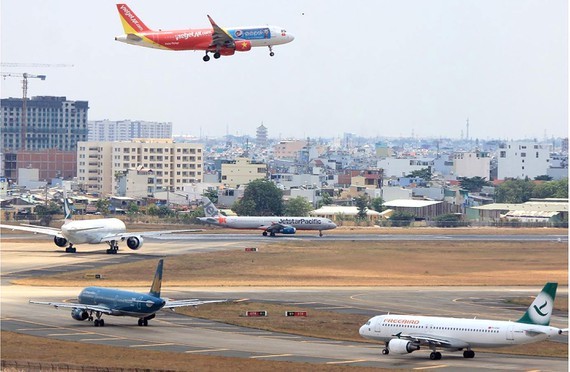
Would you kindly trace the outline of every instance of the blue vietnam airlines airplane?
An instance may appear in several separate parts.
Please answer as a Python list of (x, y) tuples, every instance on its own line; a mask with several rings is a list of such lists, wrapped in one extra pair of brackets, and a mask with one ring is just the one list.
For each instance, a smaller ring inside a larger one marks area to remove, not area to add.
[(79, 294), (77, 303), (61, 302), (53, 302), (29, 301), (33, 304), (49, 305), (58, 308), (71, 308), (71, 315), (73, 319), (80, 321), (87, 320), (92, 321), (95, 314), (94, 327), (104, 326), (105, 322), (102, 318), (102, 314), (117, 316), (129, 316), (138, 318), (138, 326), (148, 326), (148, 320), (155, 318), (155, 313), (164, 308), (169, 309), (187, 306), (196, 306), (208, 303), (226, 302), (228, 300), (205, 300), (191, 299), (174, 301), (162, 298), (160, 295), (162, 279), (163, 263), (163, 259), (161, 259), (158, 264), (152, 285), (148, 294), (134, 292), (100, 287), (87, 287)]
[(442, 356), (438, 349), (444, 349), (450, 351), (463, 351), (464, 358), (474, 358), (475, 354), (472, 347), (489, 348), (532, 343), (549, 339), (553, 336), (568, 332), (568, 328), (560, 329), (549, 325), (553, 310), (553, 306), (557, 288), (557, 283), (548, 282), (521, 318), (515, 322), (481, 319), (471, 319), (402, 315), (382, 315), (371, 318), (367, 323), (360, 327), (359, 334), (365, 338), (384, 342), (386, 347), (382, 350), (382, 354), (406, 354), (419, 350), (421, 346), (432, 350), (430, 360), (439, 360)]

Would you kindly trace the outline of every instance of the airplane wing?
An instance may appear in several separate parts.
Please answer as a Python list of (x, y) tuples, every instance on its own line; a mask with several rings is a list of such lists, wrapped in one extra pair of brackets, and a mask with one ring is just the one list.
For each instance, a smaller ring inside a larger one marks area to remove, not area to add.
[(126, 233), (114, 234), (106, 236), (101, 239), (102, 242), (114, 241), (123, 240), (133, 236), (150, 237), (155, 237), (167, 234), (179, 233), (196, 232), (204, 231), (200, 229), (186, 229), (184, 230), (175, 230), (153, 231), (134, 232)]
[(397, 334), (392, 336), (411, 341), (416, 342), (422, 345), (442, 347), (445, 348), (465, 348), (470, 346), (467, 342), (461, 340), (449, 338), (440, 338), (436, 335), (414, 334)]
[(29, 303), (34, 304), (53, 306), (56, 308), (70, 308), (86, 310), (94, 311), (99, 312), (106, 314), (110, 314), (113, 312), (108, 307), (96, 305), (88, 305), (75, 303), (57, 302), (50, 302), (34, 301), (30, 300)]
[(189, 299), (185, 300), (166, 300), (166, 303), (163, 308), (172, 309), (179, 307), (192, 306), (196, 306), (211, 303), (217, 303), (226, 302), (229, 300), (204, 300), (192, 299)]
[(213, 29), (212, 38), (212, 46), (214, 46), (218, 49), (224, 47), (231, 48), (235, 48), (235, 42), (231, 35), (226, 31), (217, 25), (208, 14), (208, 18), (211, 24)]
[(10, 225), (0, 224), (0, 228), (22, 231), (31, 232), (35, 233), (62, 237), (60, 229), (31, 225)]

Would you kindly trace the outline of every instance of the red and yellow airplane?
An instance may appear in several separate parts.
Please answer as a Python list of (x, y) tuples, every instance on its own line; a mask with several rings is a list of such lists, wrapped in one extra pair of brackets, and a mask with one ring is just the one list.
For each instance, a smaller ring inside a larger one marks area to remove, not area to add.
[(237, 27), (225, 29), (219, 27), (208, 14), (212, 28), (162, 31), (154, 31), (148, 28), (134, 13), (126, 4), (116, 4), (126, 35), (117, 36), (115, 40), (129, 44), (153, 48), (178, 51), (183, 50), (200, 50), (205, 51), (204, 61), (210, 61), (208, 53), (212, 53), (215, 59), (225, 56), (233, 55), (237, 51), (243, 52), (248, 51), (253, 47), (268, 47), (270, 51), (270, 57), (274, 55), (272, 46), (288, 43), (294, 40), (294, 36), (288, 33), (285, 29), (275, 26), (269, 26)]

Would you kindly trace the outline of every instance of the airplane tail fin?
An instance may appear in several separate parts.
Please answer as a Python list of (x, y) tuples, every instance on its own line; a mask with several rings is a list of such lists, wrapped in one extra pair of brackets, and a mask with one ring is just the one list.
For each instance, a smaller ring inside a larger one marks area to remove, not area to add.
[(161, 288), (162, 279), (163, 265), (163, 259), (160, 259), (158, 263), (155, 275), (150, 289), (149, 294), (150, 295), (154, 297), (160, 298)]
[(206, 217), (216, 217), (220, 215), (219, 211), (211, 201), (210, 199), (205, 196), (202, 197), (202, 202), (204, 206), (204, 213)]
[(543, 325), (549, 325), (552, 312), (558, 283), (548, 282), (529, 307), (525, 313), (517, 322), (521, 323)]
[(117, 4), (117, 9), (118, 9), (123, 27), (126, 34), (133, 34), (141, 32), (153, 31), (145, 25), (126, 4)]
[(65, 218), (64, 218), (66, 223), (72, 220), (72, 212), (67, 196), (67, 192), (64, 186), (63, 190), (64, 210), (64, 214)]

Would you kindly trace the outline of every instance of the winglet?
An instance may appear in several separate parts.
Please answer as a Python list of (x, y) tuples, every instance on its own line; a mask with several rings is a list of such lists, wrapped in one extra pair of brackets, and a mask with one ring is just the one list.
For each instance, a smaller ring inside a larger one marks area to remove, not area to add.
[(64, 212), (65, 218), (64, 218), (66, 223), (70, 221), (72, 218), (72, 211), (68, 201), (67, 195), (67, 191), (65, 187), (63, 189), (64, 208)]
[(118, 9), (123, 27), (126, 34), (135, 34), (139, 32), (153, 31), (144, 24), (126, 4), (117, 4), (117, 9)]
[(525, 313), (517, 322), (521, 323), (541, 325), (549, 326), (557, 288), (557, 283), (552, 282), (548, 282), (529, 307)]
[(160, 298), (161, 286), (162, 281), (163, 263), (164, 259), (160, 259), (158, 263), (156, 271), (151, 287), (149, 294), (150, 295), (157, 298)]

